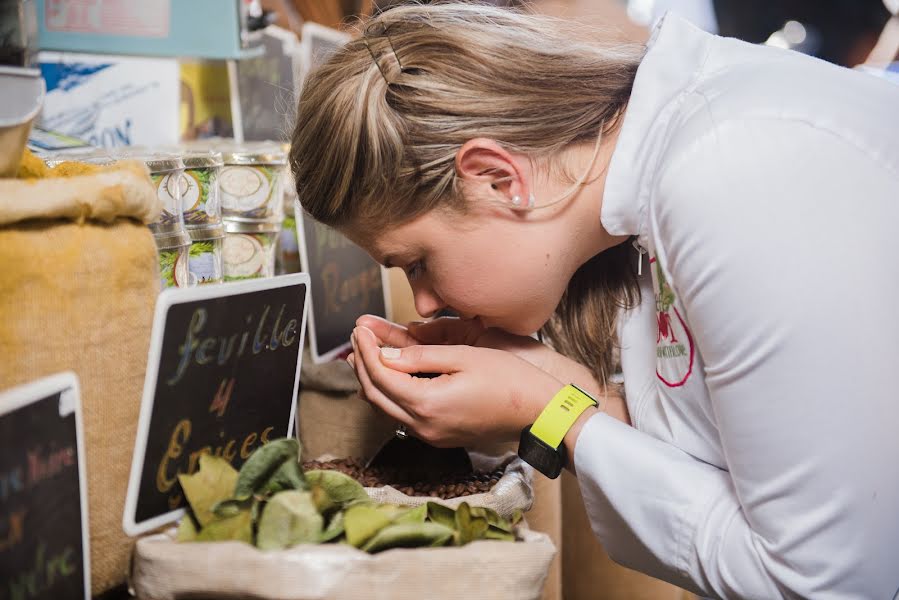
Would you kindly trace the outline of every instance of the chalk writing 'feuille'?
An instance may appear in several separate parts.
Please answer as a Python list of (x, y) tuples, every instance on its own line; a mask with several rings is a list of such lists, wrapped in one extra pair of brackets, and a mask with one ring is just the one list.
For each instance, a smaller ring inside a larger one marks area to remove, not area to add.
[[(248, 348), (254, 316), (249, 314), (246, 319), (247, 330), (227, 336), (200, 336), (208, 319), (207, 309), (200, 307), (193, 312), (184, 343), (179, 347), (180, 360), (175, 373), (167, 381), (168, 385), (173, 386), (181, 380), (191, 364), (206, 365), (214, 362), (224, 366), (232, 357), (241, 358), (248, 349), (256, 356), (266, 350), (270, 351), (290, 347), (297, 339), (297, 319), (290, 319), (282, 326), (283, 317), (286, 310), (286, 304), (282, 304), (270, 330), (266, 326), (271, 310), (270, 305), (265, 305), (253, 336), (252, 341)], [(238, 344), (236, 352), (234, 347)]]

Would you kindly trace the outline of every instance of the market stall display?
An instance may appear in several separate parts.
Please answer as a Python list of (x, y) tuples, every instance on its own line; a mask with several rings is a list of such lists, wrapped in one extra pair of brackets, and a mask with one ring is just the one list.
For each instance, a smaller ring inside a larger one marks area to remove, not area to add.
[[(224, 459), (203, 457), (198, 474), (180, 478), (193, 510), (183, 518), (178, 530), (147, 537), (137, 542), (131, 581), (140, 598), (168, 600), (188, 591), (214, 595), (251, 595), (261, 598), (356, 598), (361, 590), (373, 598), (455, 598), (489, 586), (492, 598), (538, 598), (555, 550), (546, 537), (520, 527), (521, 509), (484, 502), (479, 506), (464, 500), (453, 504), (422, 498), (406, 503), (380, 499), (350, 477), (334, 470), (302, 470), (297, 441), (281, 438), (254, 452), (237, 473)], [(236, 578), (209, 569), (209, 565), (243, 565), (244, 577)], [(440, 564), (439, 577), (431, 570)]]
[[(77, 2), (41, 3), (42, 34), (60, 45), (40, 54), (49, 91), (30, 152), (18, 159), (35, 111), (21, 111), (17, 122), (0, 119), (0, 139), (6, 140), (0, 164), (0, 191), (0, 289), (0, 392), (55, 371), (75, 371), (83, 389), (83, 446), (78, 442), (79, 505), (64, 485), (43, 493), (50, 514), (38, 530), (54, 543), (76, 544), (68, 534), (82, 528), (83, 550), (56, 564), (80, 566), (66, 592), (50, 587), (30, 597), (124, 599), (127, 576), (139, 598), (221, 597), (296, 598), (359, 598), (453, 598), (490, 588), (496, 598), (539, 598), (556, 550), (549, 538), (531, 530), (523, 515), (535, 503), (532, 473), (516, 456), (471, 454), (471, 468), (462, 474), (432, 463), (426, 474), (366, 463), (392, 433), (396, 425), (370, 411), (366, 419), (358, 419), (356, 381), (343, 361), (331, 361), (346, 350), (348, 334), (359, 313), (389, 314), (392, 307), (384, 270), (339, 233), (296, 217), (297, 198), (287, 167), (287, 146), (280, 142), (242, 142), (243, 131), (281, 135), (277, 123), (294, 108), (258, 105), (270, 92), (241, 86), (246, 97), (216, 98), (238, 112), (216, 132), (234, 131), (237, 139), (177, 140), (179, 61), (145, 55), (216, 44), (186, 35), (184, 22), (166, 34), (175, 46), (133, 39), (164, 24), (155, 11), (121, 10), (122, 19), (101, 19), (96, 30), (79, 32)], [(251, 506), (235, 486), (209, 504), (224, 480), (235, 482), (256, 468), (248, 457), (271, 455), (300, 441), (311, 452), (272, 472), (289, 482), (275, 494), (264, 477), (250, 487)], [(293, 83), (350, 37), (309, 23), (301, 53), (292, 52)], [(233, 302), (234, 298), (289, 286), (278, 276), (304, 269), (315, 274), (314, 282), (301, 273), (304, 290), (283, 292), (302, 305), (278, 311), (271, 301)], [(318, 332), (310, 355), (340, 382), (300, 373), (306, 311), (316, 293)], [(38, 72), (12, 74), (30, 90), (28, 101), (39, 106), (45, 83)], [(171, 331), (151, 330), (154, 305), (168, 314)], [(254, 51), (242, 48), (228, 54), (228, 74)], [(23, 573), (17, 553), (15, 563), (0, 559), (0, 568)], [(284, 355), (255, 372), (248, 362), (262, 363), (279, 351)], [(142, 390), (155, 410), (139, 414)], [(210, 133), (191, 119), (190, 137)], [(290, 32), (277, 31), (272, 39), (294, 41)], [(181, 515), (180, 530), (160, 532)], [(258, 117), (244, 129), (241, 113)], [(72, 413), (63, 414), (60, 397), (58, 416), (68, 424)], [(242, 524), (239, 531), (229, 528), (235, 516)], [(265, 63), (244, 63), (243, 73)], [(206, 309), (204, 323), (192, 317)]]
[(120, 528), (128, 475), (127, 461), (121, 460), (132, 452), (149, 340), (153, 303), (159, 291), (157, 253), (149, 223), (155, 222), (163, 209), (145, 165), (131, 160), (105, 166), (74, 163), (50, 169), (41, 160), (27, 154), (19, 170), (24, 179), (0, 179), (0, 286), (4, 291), (0, 296), (0, 390), (25, 383), (51, 373), (73, 370), (79, 377), (82, 393), (90, 532), (92, 594), (98, 594), (124, 582), (132, 543)]

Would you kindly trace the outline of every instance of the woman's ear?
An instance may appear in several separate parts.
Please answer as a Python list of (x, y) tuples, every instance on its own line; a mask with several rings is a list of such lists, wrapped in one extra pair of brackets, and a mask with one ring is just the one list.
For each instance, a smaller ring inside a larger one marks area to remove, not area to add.
[(528, 197), (529, 188), (527, 160), (519, 155), (513, 155), (495, 141), (487, 138), (475, 138), (465, 143), (456, 154), (456, 172), (469, 188), (473, 187), (477, 197), (492, 197), (516, 206), (521, 204), (521, 199)]

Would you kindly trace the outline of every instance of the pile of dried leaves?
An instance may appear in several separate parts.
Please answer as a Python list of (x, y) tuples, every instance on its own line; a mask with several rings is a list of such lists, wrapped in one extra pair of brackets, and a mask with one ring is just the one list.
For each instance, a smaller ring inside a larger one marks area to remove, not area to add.
[(257, 449), (237, 472), (225, 459), (209, 455), (201, 456), (199, 471), (192, 475), (180, 475), (179, 480), (191, 508), (178, 529), (178, 541), (212, 541), (235, 540), (246, 542), (264, 550), (282, 549), (305, 543), (345, 543), (372, 553), (392, 548), (457, 545), (480, 539), (515, 541), (513, 529), (522, 516), (518, 512), (510, 522), (491, 510), (462, 503), (456, 510), (433, 502), (416, 507), (377, 503), (371, 500), (360, 483), (339, 471), (321, 470), (303, 472), (300, 463), (300, 447), (295, 439), (285, 438), (273, 441)]

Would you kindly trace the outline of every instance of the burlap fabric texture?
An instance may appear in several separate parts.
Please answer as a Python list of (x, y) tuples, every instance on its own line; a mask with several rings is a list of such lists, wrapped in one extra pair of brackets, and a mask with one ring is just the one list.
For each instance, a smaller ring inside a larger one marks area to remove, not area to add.
[(476, 598), (486, 600), (533, 600), (539, 598), (555, 548), (546, 535), (524, 529), (519, 532), (520, 542), (477, 541), (462, 547), (395, 549), (371, 556), (348, 545), (300, 545), (288, 550), (264, 552), (242, 542), (180, 543), (173, 541), (173, 532), (144, 537), (137, 542), (132, 573), (132, 590), (140, 600), (173, 600), (181, 598), (296, 600), (453, 600), (461, 598)]
[(81, 381), (88, 480), (92, 589), (96, 594), (125, 581), (132, 542), (123, 534), (121, 522), (146, 365), (153, 310), (159, 284), (156, 248), (146, 223), (158, 217), (161, 206), (145, 168), (133, 162), (112, 171), (63, 179), (24, 180), (0, 179), (0, 358), (0, 390), (61, 371), (73, 370)]

